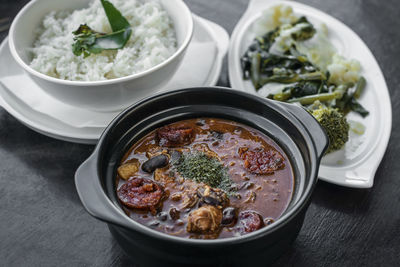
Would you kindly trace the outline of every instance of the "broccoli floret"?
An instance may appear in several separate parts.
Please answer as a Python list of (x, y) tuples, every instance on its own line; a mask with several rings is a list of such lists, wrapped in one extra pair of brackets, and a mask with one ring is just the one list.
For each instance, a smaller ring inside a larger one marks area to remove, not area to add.
[(348, 140), (349, 138), (349, 125), (344, 115), (338, 111), (338, 109), (327, 107), (321, 105), (316, 109), (312, 110), (312, 114), (317, 120), (325, 130), (328, 136), (329, 140), (329, 146), (326, 153), (329, 153), (341, 149)]

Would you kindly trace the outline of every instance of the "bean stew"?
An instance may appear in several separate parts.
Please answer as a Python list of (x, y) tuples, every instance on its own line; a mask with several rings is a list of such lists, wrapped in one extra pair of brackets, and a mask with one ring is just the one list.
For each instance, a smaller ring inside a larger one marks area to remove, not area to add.
[(150, 132), (133, 145), (122, 159), (116, 173), (116, 190), (118, 198), (126, 214), (136, 221), (158, 231), (177, 236), (189, 238), (211, 239), (232, 237), (249, 233), (267, 226), (272, 223), (282, 215), (291, 200), (294, 184), (294, 176), (290, 161), (282, 149), (268, 136), (248, 126), (229, 120), (213, 118), (199, 118), (176, 122)]

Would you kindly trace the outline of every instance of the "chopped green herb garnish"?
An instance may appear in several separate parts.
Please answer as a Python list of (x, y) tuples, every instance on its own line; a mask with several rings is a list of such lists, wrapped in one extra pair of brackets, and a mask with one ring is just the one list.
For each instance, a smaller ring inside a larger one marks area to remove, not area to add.
[(233, 184), (229, 177), (227, 169), (217, 158), (209, 156), (205, 154), (200, 152), (194, 153), (184, 153), (179, 161), (173, 163), (176, 169), (185, 179), (189, 179), (199, 183), (204, 183), (210, 186), (215, 188), (219, 188), (223, 190), (228, 194), (234, 192), (236, 189)]
[(77, 57), (82, 54), (86, 57), (92, 54), (96, 54), (100, 53), (104, 50), (114, 50), (123, 48), (130, 38), (132, 31), (130, 24), (125, 17), (123, 17), (119, 10), (114, 7), (113, 4), (106, 0), (101, 0), (105, 12), (113, 32), (108, 34), (95, 31), (85, 24), (81, 24), (77, 30), (73, 32), (75, 42), (72, 46), (73, 52)]

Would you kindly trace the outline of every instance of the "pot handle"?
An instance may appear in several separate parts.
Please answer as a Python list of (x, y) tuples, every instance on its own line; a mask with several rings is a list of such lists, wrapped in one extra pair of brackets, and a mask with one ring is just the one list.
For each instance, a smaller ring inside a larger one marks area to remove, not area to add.
[(287, 110), (301, 122), (309, 133), (313, 140), (315, 145), (318, 157), (321, 158), (324, 154), (329, 144), (329, 140), (327, 135), (325, 131), (314, 117), (307, 111), (302, 107), (292, 104), (280, 102)]
[(75, 184), (80, 199), (87, 212), (94, 217), (107, 223), (112, 223), (129, 229), (129, 223), (125, 215), (119, 210), (115, 206), (106, 195), (97, 176), (97, 170), (93, 154), (78, 168), (75, 174)]

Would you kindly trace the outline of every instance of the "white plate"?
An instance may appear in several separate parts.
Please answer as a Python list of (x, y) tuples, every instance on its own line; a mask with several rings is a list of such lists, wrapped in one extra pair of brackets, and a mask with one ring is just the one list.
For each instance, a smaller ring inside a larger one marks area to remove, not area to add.
[(349, 187), (362, 188), (372, 188), (375, 173), (385, 152), (390, 136), (392, 119), (390, 98), (384, 77), (372, 53), (358, 35), (340, 21), (314, 8), (297, 2), (273, 0), (251, 0), (247, 10), (238, 23), (233, 32), (228, 56), (229, 68), (229, 77), (232, 88), (257, 94), (251, 82), (242, 80), (242, 72), (240, 64), (240, 58), (243, 54), (255, 36), (251, 29), (252, 24), (262, 15), (262, 11), (276, 4), (283, 4), (290, 5), (296, 14), (304, 15), (314, 23), (325, 23), (329, 31), (329, 38), (339, 53), (345, 57), (357, 59), (363, 67), (362, 74), (367, 79), (367, 85), (359, 102), (371, 113), (364, 119), (357, 114), (351, 113), (347, 116), (348, 120), (358, 121), (367, 127), (364, 134), (360, 136), (351, 133), (350, 139), (344, 149), (327, 155), (322, 160), (319, 172), (319, 178), (328, 182)]
[[(27, 126), (38, 132), (51, 137), (71, 142), (91, 144), (95, 144), (106, 126), (118, 113), (97, 112), (86, 110), (65, 104), (47, 95), (29, 78), (13, 59), (8, 48), (8, 42), (7, 37), (0, 46), (0, 98), (0, 105), (13, 116)], [(161, 91), (177, 89), (185, 87), (204, 86), (212, 86), (216, 84), (220, 75), (223, 59), (227, 51), (229, 43), (229, 36), (223, 28), (212, 22), (194, 15), (194, 34), (182, 64), (170, 82)], [(202, 57), (202, 53), (210, 53)], [(133, 99), (133, 103), (140, 99)]]

